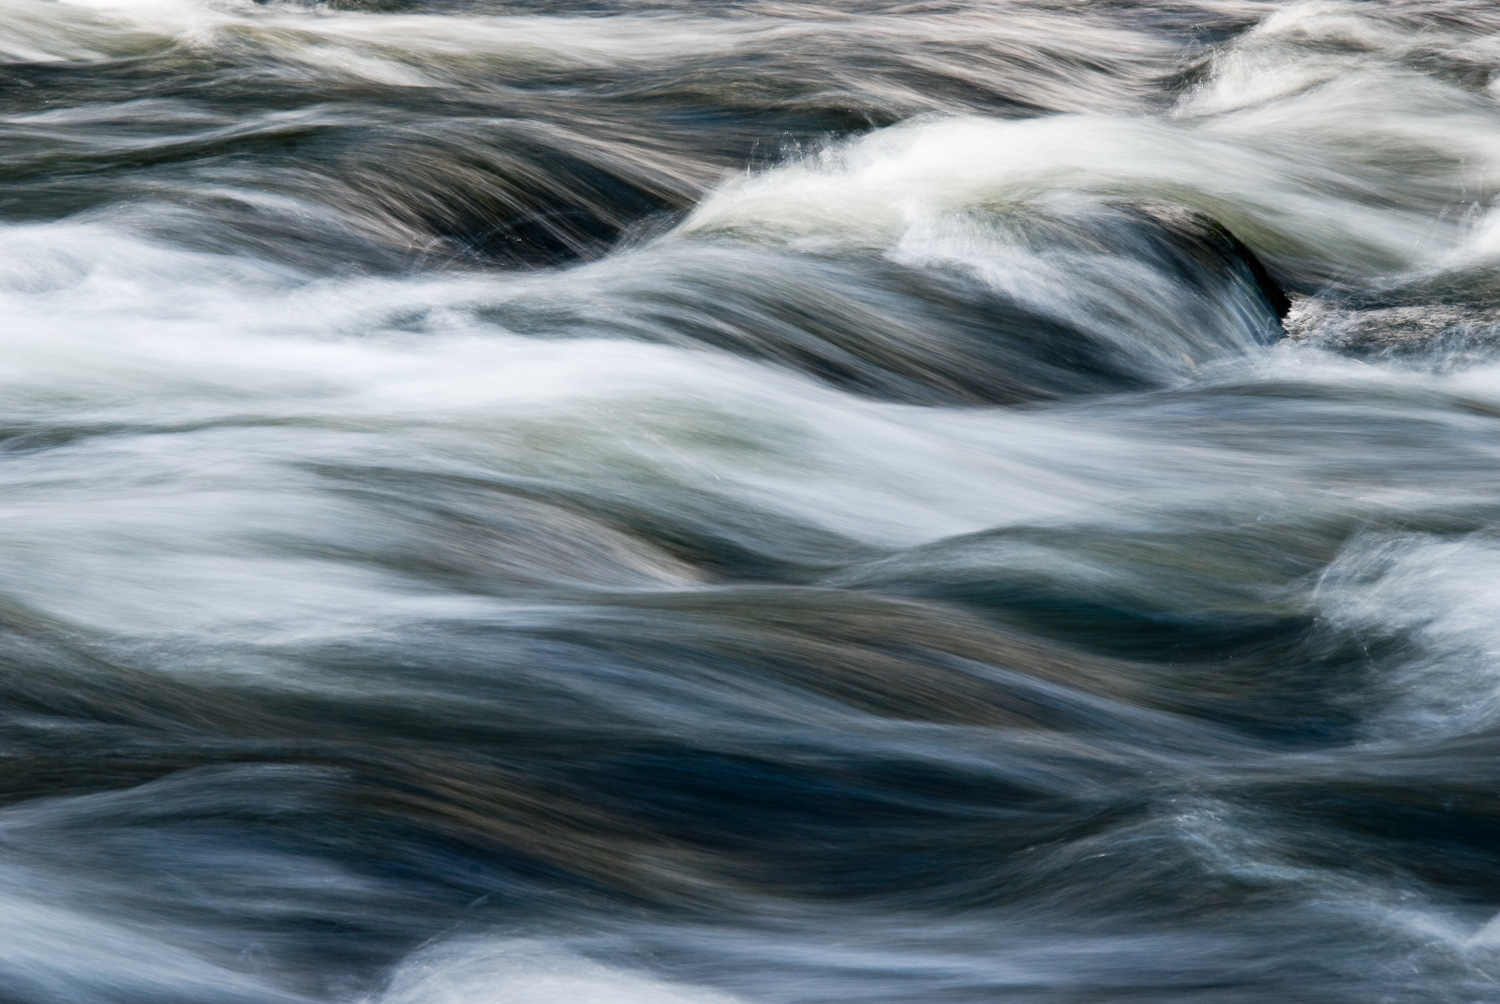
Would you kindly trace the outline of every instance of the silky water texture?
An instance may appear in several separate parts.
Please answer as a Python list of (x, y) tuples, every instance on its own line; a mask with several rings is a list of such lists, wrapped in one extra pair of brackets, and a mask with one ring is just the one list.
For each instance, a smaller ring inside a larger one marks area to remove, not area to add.
[(763, 1004), (1479, 1002), (1500, 996), (1500, 123), (1500, 4), (1475, 2), (576, 0), (0, 0), (0, 999), (7, 1004)]

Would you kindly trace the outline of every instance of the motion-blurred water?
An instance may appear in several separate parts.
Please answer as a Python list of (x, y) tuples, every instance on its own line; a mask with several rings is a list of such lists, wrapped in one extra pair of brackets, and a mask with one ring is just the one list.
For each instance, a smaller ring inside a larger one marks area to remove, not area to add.
[(7, 1004), (828, 1004), (832, 1002), (1472, 1002), (1500, 994), (1500, 190), (1500, 5), (1459, 0), (1336, 2), (1000, 0), (345, 0), (0, 0), (0, 999)]

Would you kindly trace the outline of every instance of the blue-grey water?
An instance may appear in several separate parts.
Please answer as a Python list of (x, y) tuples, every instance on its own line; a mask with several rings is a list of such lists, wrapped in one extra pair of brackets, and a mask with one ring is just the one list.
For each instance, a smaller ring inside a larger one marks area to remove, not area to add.
[(1500, 984), (1500, 4), (1465, 0), (827, 0), (0, 0), (0, 1001), (4, 1004), (1233, 1004), (1493, 1001)]

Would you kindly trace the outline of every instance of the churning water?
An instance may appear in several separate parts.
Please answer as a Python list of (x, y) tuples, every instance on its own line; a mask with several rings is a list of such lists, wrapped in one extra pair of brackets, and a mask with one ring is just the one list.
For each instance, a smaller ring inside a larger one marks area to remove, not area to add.
[(836, 1002), (1472, 1002), (1500, 992), (1500, 5), (1459, 0), (1269, 3), (1252, 0), (346, 0), (0, 0), (0, 1000), (10, 1004), (829, 1004)]

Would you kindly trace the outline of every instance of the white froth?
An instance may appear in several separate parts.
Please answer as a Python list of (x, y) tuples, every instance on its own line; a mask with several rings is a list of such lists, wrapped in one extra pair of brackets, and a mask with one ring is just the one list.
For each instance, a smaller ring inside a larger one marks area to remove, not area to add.
[(809, 246), (893, 247), (939, 218), (977, 209), (1000, 212), (1064, 192), (1191, 205), (1217, 219), (1271, 258), (1297, 259), (1332, 272), (1372, 275), (1441, 264), (1468, 240), (1473, 213), (1452, 208), (1485, 203), (1500, 190), (1500, 111), (1491, 99), (1411, 69), (1401, 61), (1419, 46), (1460, 50), (1470, 59), (1500, 63), (1500, 52), (1479, 52), (1466, 36), (1398, 28), (1350, 5), (1315, 3), (1288, 7), (1213, 55), (1205, 82), (1187, 93), (1173, 116), (1066, 115), (1014, 121), (959, 117), (911, 122), (840, 145), (803, 161), (739, 179), (708, 196), (684, 225), (685, 232), (733, 232)]
[(546, 942), (515, 939), (490, 940), (460, 939), (430, 948), (404, 963), (397, 971), (386, 991), (377, 999), (377, 1004), (735, 1004), (736, 998), (709, 989), (669, 983), (640, 972), (602, 965)]
[(1418, 648), (1382, 681), (1390, 706), (1371, 721), (1371, 735), (1383, 739), (1403, 739), (1417, 733), (1431, 738), (1492, 726), (1500, 717), (1500, 544), (1485, 534), (1457, 540), (1418, 534), (1370, 537), (1357, 541), (1325, 574), (1318, 598), (1332, 625), (1371, 638), (1371, 645), (1400, 634), (1418, 642)]

